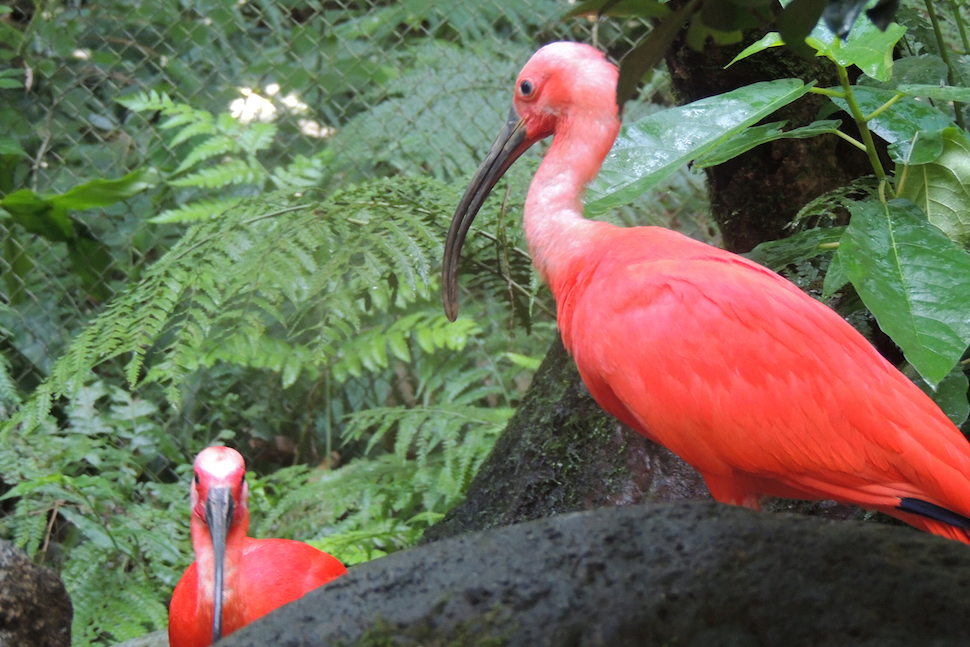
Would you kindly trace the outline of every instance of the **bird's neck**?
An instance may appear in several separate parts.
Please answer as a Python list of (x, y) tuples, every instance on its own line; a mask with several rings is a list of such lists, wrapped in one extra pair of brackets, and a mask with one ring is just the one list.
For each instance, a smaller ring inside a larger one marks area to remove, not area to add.
[[(247, 537), (249, 518), (247, 513), (237, 516), (227, 533), (223, 589), (223, 635), (229, 633), (243, 624), (244, 613), (243, 602), (244, 588), (242, 563), (244, 547)], [(206, 623), (210, 628), (214, 603), (214, 557), (211, 537), (207, 524), (193, 516), (191, 520), (191, 532), (196, 561), (197, 575), (199, 584), (197, 606), (207, 616)]]
[(582, 199), (587, 185), (595, 178), (619, 131), (620, 122), (616, 114), (600, 114), (578, 111), (558, 120), (552, 144), (532, 182), (525, 203), (523, 224), (533, 262), (546, 282), (557, 292), (557, 284), (563, 273), (570, 273), (570, 269), (583, 252), (595, 230), (605, 224), (583, 218)]

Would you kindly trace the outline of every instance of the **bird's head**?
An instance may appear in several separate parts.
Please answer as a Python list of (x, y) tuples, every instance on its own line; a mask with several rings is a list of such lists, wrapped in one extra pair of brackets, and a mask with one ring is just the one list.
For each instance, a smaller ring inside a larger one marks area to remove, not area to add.
[(195, 461), (191, 497), (192, 515), (210, 526), (210, 520), (215, 508), (225, 506), (226, 522), (230, 525), (248, 509), (248, 487), (245, 481), (245, 463), (243, 457), (235, 450), (227, 447), (215, 446), (206, 449), (199, 453)]
[(495, 141), (460, 201), (448, 233), (443, 262), (442, 284), (445, 313), (452, 322), (457, 318), (457, 279), (461, 248), (472, 222), (494, 186), (517, 158), (536, 142), (560, 131), (581, 116), (588, 122), (600, 126), (611, 144), (619, 127), (616, 99), (617, 69), (601, 52), (588, 45), (568, 42), (558, 42), (547, 45), (536, 52), (527, 63), (516, 80), (512, 108), (505, 126)]
[(227, 537), (231, 531), (245, 535), (248, 522), (248, 487), (245, 481), (245, 463), (239, 452), (227, 447), (210, 447), (200, 452), (195, 461), (193, 482), (191, 492), (191, 507), (194, 524), (205, 524), (212, 544), (214, 597), (213, 606), (213, 641), (220, 640), (222, 633), (223, 586)]
[(536, 52), (521, 71), (515, 83), (513, 102), (513, 111), (524, 127), (523, 151), (537, 141), (554, 134), (557, 125), (576, 112), (600, 112), (617, 106), (615, 100), (618, 70), (601, 52), (588, 45), (569, 42), (556, 42), (545, 46)]

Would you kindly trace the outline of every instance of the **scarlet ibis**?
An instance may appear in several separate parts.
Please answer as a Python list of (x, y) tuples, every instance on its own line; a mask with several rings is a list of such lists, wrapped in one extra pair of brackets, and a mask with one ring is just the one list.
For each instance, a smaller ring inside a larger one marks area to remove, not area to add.
[(208, 447), (197, 456), (194, 467), (194, 479), (191, 491), (191, 532), (196, 559), (185, 572), (176, 586), (170, 607), (169, 636), (171, 647), (204, 647), (291, 601), (345, 573), (346, 569), (337, 559), (302, 542), (280, 539), (257, 540), (248, 537), (248, 486), (245, 480), (245, 462), (239, 453), (228, 447)]
[(621, 128), (615, 97), (617, 70), (592, 46), (555, 42), (540, 49), (519, 73), (510, 117), (460, 201), (448, 234), (443, 265), (443, 299), (450, 320), (457, 317), (457, 273), (461, 248), (472, 221), (495, 184), (515, 160), (534, 143), (552, 134), (553, 141), (531, 184), (525, 203), (523, 223), (533, 262), (555, 295), (559, 332), (596, 402), (628, 425), (679, 455), (700, 472), (718, 501), (757, 509), (763, 496), (835, 500), (885, 512), (926, 531), (970, 543), (970, 444), (934, 402), (886, 360), (840, 316), (777, 274), (742, 257), (658, 227), (622, 228), (582, 217), (583, 188), (595, 177)]

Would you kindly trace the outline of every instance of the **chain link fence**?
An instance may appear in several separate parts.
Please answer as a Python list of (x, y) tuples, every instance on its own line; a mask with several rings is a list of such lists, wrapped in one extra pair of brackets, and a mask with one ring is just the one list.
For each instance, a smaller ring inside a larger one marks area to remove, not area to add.
[[(159, 213), (212, 194), (201, 188), (167, 184), (185, 158), (187, 143), (176, 143), (158, 111), (134, 112), (117, 101), (153, 91), (216, 117), (225, 112), (238, 122), (267, 121), (277, 126), (272, 142), (258, 153), (260, 165), (279, 169), (299, 158), (321, 160), (328, 167), (318, 177), (333, 186), (394, 173), (429, 173), (453, 182), (472, 172), (499, 124), (494, 113), (507, 105), (509, 83), (531, 50), (546, 41), (568, 39), (595, 42), (617, 56), (629, 50), (649, 29), (641, 23), (560, 18), (571, 6), (554, 0), (354, 2), (203, 0), (31, 2), (23, 0), (6, 6), (0, 16), (0, 66), (18, 75), (22, 88), (0, 86), (1, 195), (27, 188), (41, 195), (62, 194), (91, 180), (118, 178), (137, 170), (155, 169), (160, 179), (153, 188), (105, 207), (63, 213), (72, 229), (67, 237), (0, 219), (2, 291), (0, 333), (10, 378), (23, 395), (40, 383), (76, 332), (179, 237), (185, 226), (148, 222)], [(306, 405), (286, 402), (289, 393), (259, 381), (232, 385), (233, 397), (252, 403), (282, 397), (280, 412)], [(219, 412), (188, 396), (178, 423), (196, 428), (225, 426)], [(229, 181), (219, 195), (242, 195), (275, 188), (270, 180)], [(264, 428), (247, 431), (268, 441), (281, 435), (275, 427), (286, 423), (263, 419)]]

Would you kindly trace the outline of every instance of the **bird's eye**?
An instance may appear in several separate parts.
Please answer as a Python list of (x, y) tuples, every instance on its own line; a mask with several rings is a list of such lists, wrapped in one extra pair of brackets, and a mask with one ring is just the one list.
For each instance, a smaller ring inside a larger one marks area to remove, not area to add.
[(519, 89), (522, 96), (527, 97), (531, 95), (534, 89), (532, 82), (525, 80), (520, 83)]
[(195, 474), (194, 481), (196, 485), (200, 485), (201, 481), (200, 480), (200, 476), (197, 474)]

